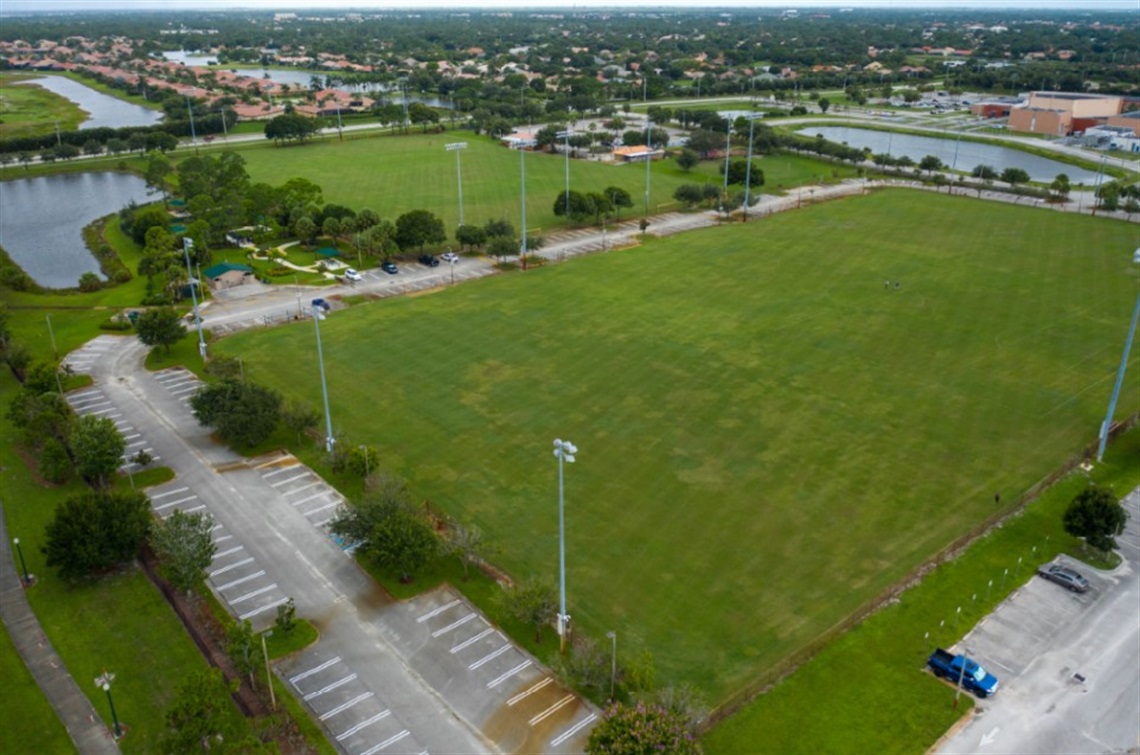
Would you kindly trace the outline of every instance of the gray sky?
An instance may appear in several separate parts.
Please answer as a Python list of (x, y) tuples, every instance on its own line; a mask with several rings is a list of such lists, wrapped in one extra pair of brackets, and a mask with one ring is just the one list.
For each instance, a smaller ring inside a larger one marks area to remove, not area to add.
[(965, 8), (995, 10), (1114, 10), (1140, 12), (1139, 0), (521, 0), (0, 0), (0, 13), (35, 11), (86, 10), (224, 10), (255, 9), (259, 10), (338, 9), (400, 9), (439, 10), (451, 8), (504, 8), (526, 10), (549, 8), (650, 8), (655, 7), (780, 8), (838, 8), (842, 7), (915, 8)]

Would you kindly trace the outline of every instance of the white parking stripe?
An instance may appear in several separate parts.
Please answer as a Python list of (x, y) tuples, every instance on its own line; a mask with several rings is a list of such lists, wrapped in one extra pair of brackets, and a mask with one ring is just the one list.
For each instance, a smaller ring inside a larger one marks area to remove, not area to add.
[(373, 755), (380, 750), (385, 748), (392, 744), (393, 744), (408, 736), (411, 733), (406, 729), (368, 750), (364, 751), (361, 755)]
[(432, 637), (436, 638), (464, 624), (478, 616), (476, 613), (471, 613), (432, 633)]
[(265, 570), (261, 570), (253, 574), (239, 578), (224, 585), (218, 586), (217, 589), (219, 592), (223, 592), (227, 589), (257, 578), (265, 575)]
[(300, 680), (307, 679), (314, 674), (318, 674), (326, 669), (330, 666), (334, 666), (340, 662), (340, 655), (326, 661), (319, 666), (315, 666), (307, 671), (303, 671), (295, 676), (289, 677), (289, 683), (295, 687)]
[[(293, 470), (300, 465), (298, 464), (292, 464), (287, 466), (280, 468), (262, 475), (263, 479), (273, 476), (280, 473)], [(277, 463), (276, 460), (265, 463), (254, 468), (260, 469)]]
[(487, 683), (486, 687), (490, 689), (500, 684), (530, 666), (532, 661), (526, 659), (524, 662)]
[(270, 585), (251, 592), (229, 601), (231, 605), (243, 602), (247, 600), (269, 591), (277, 587), (276, 582)]
[(459, 652), (469, 646), (486, 636), (494, 632), (493, 627), (489, 627), (481, 632), (457, 645), (452, 647), (449, 652), (452, 654)]
[(284, 492), (283, 495), (288, 496), (296, 494), (322, 484), (322, 481), (319, 480), (312, 482), (294, 489), (289, 490)]
[(304, 478), (308, 476), (307, 472), (286, 479), (271, 483), (271, 487), (275, 487), (275, 488), (293, 481), (295, 480)]
[(550, 742), (552, 746), (558, 746), (562, 744), (568, 739), (597, 719), (597, 714), (591, 713), (587, 717), (567, 730)]
[(459, 604), (462, 601), (456, 599), (417, 618), (417, 623), (422, 623)]
[(360, 731), (370, 725), (390, 715), (390, 710), (385, 710), (364, 721), (359, 723), (340, 734), (335, 737), (338, 742)]
[(237, 617), (241, 620), (244, 620), (269, 610), (275, 609), (275, 608), (288, 602), (290, 598), (282, 598), (274, 602), (245, 613)]
[(569, 694), (529, 720), (528, 724), (533, 727), (555, 713), (559, 710), (572, 702), (575, 698), (573, 694)]
[(469, 670), (474, 670), (502, 655), (512, 649), (512, 645), (506, 644), (484, 657), (474, 662), (468, 666)]
[(374, 693), (370, 690), (348, 701), (319, 716), (319, 720), (323, 721), (354, 706), (364, 700), (372, 697)]
[[(300, 500), (292, 502), (292, 506), (296, 507), (308, 502), (314, 500), (324, 497), (326, 494), (325, 490)], [(285, 495), (289, 495), (288, 491)]]
[(150, 497), (152, 501), (157, 499), (184, 492), (188, 491), (190, 489), (187, 487), (183, 487), (172, 490), (163, 493), (151, 495)]
[(255, 560), (251, 557), (233, 564), (211, 572), (209, 574), (210, 578), (225, 573), (239, 567), (253, 562)]
[(158, 511), (189, 501), (197, 499), (196, 494), (191, 496), (176, 500), (172, 502), (166, 503), (159, 506), (155, 507), (155, 510)]
[(312, 510), (305, 513), (306, 517), (319, 513), (328, 509), (333, 508), (339, 505), (339, 501), (334, 501), (325, 505)]
[(214, 561), (236, 552), (244, 550), (244, 546), (240, 545), (224, 551), (216, 553), (214, 557)]
[(507, 701), (507, 706), (512, 706), (549, 685), (553, 681), (553, 677), (546, 677), (531, 687), (515, 695)]
[(307, 694), (303, 696), (303, 701), (308, 701), (340, 687), (357, 679), (357, 673), (352, 673), (334, 682), (333, 682), (318, 690)]

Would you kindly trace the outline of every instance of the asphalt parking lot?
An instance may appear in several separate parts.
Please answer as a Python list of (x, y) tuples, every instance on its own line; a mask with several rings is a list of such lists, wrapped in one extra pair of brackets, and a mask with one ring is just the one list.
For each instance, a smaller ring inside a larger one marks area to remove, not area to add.
[(1135, 491), (1123, 501), (1130, 517), (1124, 534), (1116, 539), (1125, 561), (1111, 572), (1100, 572), (1063, 555), (1058, 561), (1074, 568), (1087, 578), (1091, 588), (1081, 595), (1035, 575), (973, 629), (953, 650), (967, 653), (1000, 679), (1001, 689), (993, 699), (978, 701), (973, 718), (938, 746), (938, 753), (1095, 753), (1136, 751), (1140, 746), (1140, 528), (1140, 491)]

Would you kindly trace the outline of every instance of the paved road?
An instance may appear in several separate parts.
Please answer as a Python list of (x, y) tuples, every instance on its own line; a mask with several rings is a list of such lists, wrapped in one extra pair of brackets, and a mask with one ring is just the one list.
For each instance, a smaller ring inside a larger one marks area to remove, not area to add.
[(1072, 564), (1088, 577), (1092, 588), (1082, 596), (1074, 594), (1035, 576), (965, 637), (962, 645), (1002, 680), (1002, 689), (993, 700), (979, 703), (977, 715), (938, 748), (943, 755), (974, 753), (1021, 753), (1037, 755), (1140, 751), (1140, 488), (1124, 500), (1130, 516), (1125, 534), (1117, 540), (1125, 562), (1111, 573), (1099, 573), (1079, 564)]
[[(342, 497), (315, 474), (286, 453), (246, 460), (218, 443), (193, 418), (187, 401), (200, 385), (196, 377), (181, 368), (151, 373), (142, 368), (145, 349), (134, 337), (100, 336), (69, 357), (67, 361), (94, 378), (95, 384), (67, 396), (77, 412), (111, 418), (135, 448), (143, 448), (177, 472), (176, 480), (148, 490), (156, 514), (165, 518), (177, 510), (212, 514), (217, 552), (208, 574), (212, 589), (235, 616), (261, 629), (272, 626), (278, 606), (293, 598), (299, 614), (313, 621), (321, 632), (318, 644), (280, 664), (277, 670), (342, 752), (488, 753), (530, 751), (581, 753), (598, 711), (552, 678), (537, 662), (491, 626), (474, 608), (445, 588), (405, 603), (395, 603), (330, 536), (326, 526)], [(542, 694), (518, 696), (531, 686), (541, 683)]]

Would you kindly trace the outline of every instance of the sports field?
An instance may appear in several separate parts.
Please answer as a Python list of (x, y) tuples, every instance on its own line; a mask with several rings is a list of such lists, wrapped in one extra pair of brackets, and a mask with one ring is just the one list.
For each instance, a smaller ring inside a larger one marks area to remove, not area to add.
[[(427, 296), (381, 301), (333, 313), (321, 326), (335, 429), (347, 442), (376, 444), (388, 468), (409, 478), (415, 492), (457, 517), (474, 519), (500, 548), (499, 564), (515, 575), (557, 576), (557, 493), (553, 438), (570, 438), (581, 450), (565, 476), (569, 612), (592, 634), (617, 630), (623, 656), (643, 648), (653, 652), (662, 683), (693, 682), (713, 705), (831, 627), (995, 509), (995, 492), (1006, 506), (1094, 437), (1107, 403), (1140, 279), (1130, 257), (1140, 241), (1134, 225), (898, 189), (839, 201), (758, 221), (651, 242), (640, 248), (478, 281)], [(321, 405), (312, 325), (238, 334), (219, 343), (216, 351), (242, 355), (248, 378)], [(1139, 383), (1130, 380), (1117, 410), (1122, 417), (1140, 409)]]

